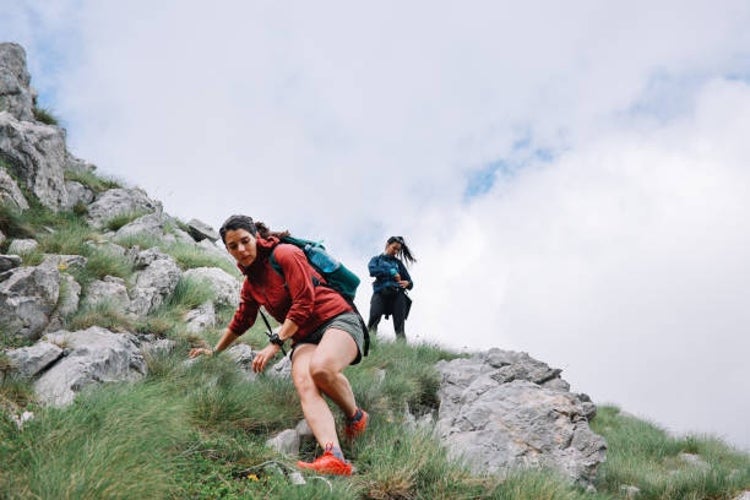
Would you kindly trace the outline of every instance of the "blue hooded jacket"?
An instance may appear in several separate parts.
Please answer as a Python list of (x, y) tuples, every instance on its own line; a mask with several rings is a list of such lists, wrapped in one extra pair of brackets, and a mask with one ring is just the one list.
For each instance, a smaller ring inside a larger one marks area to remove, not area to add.
[(403, 262), (396, 257), (385, 254), (381, 254), (372, 258), (368, 265), (370, 276), (374, 277), (373, 288), (375, 294), (387, 288), (393, 288), (397, 289), (401, 288), (395, 280), (394, 276), (398, 274), (402, 280), (408, 280), (409, 284), (406, 288), (413, 289), (413, 282)]

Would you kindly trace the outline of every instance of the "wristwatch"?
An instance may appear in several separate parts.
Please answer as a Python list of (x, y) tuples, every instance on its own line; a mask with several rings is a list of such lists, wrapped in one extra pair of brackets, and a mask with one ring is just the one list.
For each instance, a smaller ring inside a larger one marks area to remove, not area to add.
[(280, 339), (279, 334), (275, 333), (271, 335), (270, 334), (269, 339), (270, 343), (274, 344), (280, 347), (282, 347), (284, 343), (284, 340)]

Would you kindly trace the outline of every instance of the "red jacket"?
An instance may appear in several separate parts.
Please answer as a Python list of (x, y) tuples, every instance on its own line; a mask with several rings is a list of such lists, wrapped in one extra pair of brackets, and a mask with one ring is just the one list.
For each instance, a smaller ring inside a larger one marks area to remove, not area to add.
[[(302, 339), (332, 318), (342, 313), (352, 311), (351, 307), (337, 291), (324, 286), (314, 286), (313, 276), (320, 282), (325, 283), (322, 277), (310, 266), (303, 251), (294, 245), (279, 243), (279, 239), (272, 237), (265, 239), (257, 237), (257, 255), (255, 261), (246, 268), (239, 267), (245, 276), (240, 295), (240, 303), (228, 328), (238, 336), (244, 333), (255, 323), (259, 306), (263, 306), (268, 313), (281, 324), (287, 317), (300, 328), (293, 337), (294, 341)], [(283, 272), (283, 277), (270, 265), (269, 256), (272, 251), (276, 260)]]

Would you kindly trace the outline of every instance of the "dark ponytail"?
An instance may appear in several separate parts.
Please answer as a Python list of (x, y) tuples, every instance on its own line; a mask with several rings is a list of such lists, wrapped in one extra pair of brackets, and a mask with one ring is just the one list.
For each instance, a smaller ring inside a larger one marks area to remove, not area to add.
[(395, 242), (401, 244), (401, 249), (397, 253), (398, 257), (405, 261), (406, 265), (410, 265), (418, 261), (413, 256), (407, 244), (402, 236), (392, 236), (388, 238), (387, 243), (389, 245)]

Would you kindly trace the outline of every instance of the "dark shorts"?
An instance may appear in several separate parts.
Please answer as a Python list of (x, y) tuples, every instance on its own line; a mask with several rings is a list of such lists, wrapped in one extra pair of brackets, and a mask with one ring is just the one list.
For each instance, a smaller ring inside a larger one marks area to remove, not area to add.
[(290, 357), (292, 358), (296, 347), (303, 344), (319, 344), (327, 330), (333, 328), (344, 331), (350, 334), (357, 346), (358, 350), (357, 356), (350, 364), (354, 365), (360, 362), (364, 348), (364, 334), (361, 321), (359, 315), (354, 312), (346, 312), (336, 316), (308, 335), (304, 338), (294, 343)]

